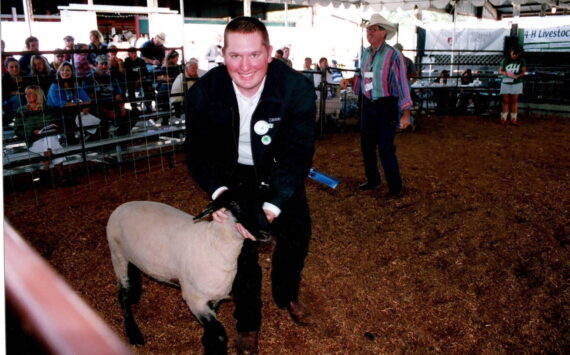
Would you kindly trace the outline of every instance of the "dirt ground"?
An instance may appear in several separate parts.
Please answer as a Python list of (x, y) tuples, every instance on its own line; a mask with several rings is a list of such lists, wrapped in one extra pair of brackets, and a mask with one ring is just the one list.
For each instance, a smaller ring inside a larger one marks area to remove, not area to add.
[[(329, 134), (318, 141), (314, 167), (341, 180), (335, 191), (308, 179), (307, 186), (313, 221), (313, 238), (303, 275), (302, 298), (313, 310), (315, 324), (302, 328), (292, 323), (285, 311), (276, 308), (270, 296), (269, 274), (272, 245), (263, 249), (260, 260), (264, 272), (263, 295), (264, 306), (260, 348), (263, 354), (501, 353), (570, 353), (570, 175), (570, 120), (561, 118), (523, 118), (522, 127), (503, 127), (491, 120), (478, 117), (432, 117), (423, 121), (417, 132), (397, 136), (398, 155), (406, 188), (404, 197), (396, 201), (383, 198), (387, 188), (371, 192), (357, 191), (364, 177), (357, 132)], [(151, 200), (164, 202), (196, 215), (207, 204), (207, 197), (188, 176), (182, 155), (176, 156), (173, 169), (158, 158), (139, 168), (111, 168), (83, 176), (81, 186), (66, 188), (43, 188), (14, 192), (5, 190), (5, 216), (125, 342), (105, 229), (106, 222), (113, 209), (127, 200)], [(177, 289), (143, 277), (143, 296), (133, 311), (146, 338), (146, 346), (132, 349), (137, 354), (201, 354), (201, 327), (188, 310)], [(218, 315), (228, 332), (232, 354), (236, 335), (232, 301), (220, 306)]]

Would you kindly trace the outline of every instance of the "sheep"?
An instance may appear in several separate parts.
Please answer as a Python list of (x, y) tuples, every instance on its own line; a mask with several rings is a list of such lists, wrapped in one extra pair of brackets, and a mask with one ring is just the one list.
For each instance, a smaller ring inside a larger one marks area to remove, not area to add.
[[(215, 312), (218, 303), (229, 296), (237, 270), (237, 262), (244, 240), (243, 236), (238, 232), (235, 225), (239, 221), (258, 241), (267, 242), (271, 239), (270, 226), (260, 206), (237, 199), (229, 190), (210, 203), (202, 213), (195, 217), (168, 205), (156, 202), (144, 201), (133, 201), (120, 205), (110, 216), (106, 229), (113, 267), (118, 281), (118, 297), (123, 313), (127, 337), (132, 345), (144, 345), (144, 339), (132, 315), (131, 306), (137, 303), (140, 297), (140, 270), (158, 281), (180, 286), (183, 297), (192, 312), (204, 328), (202, 342), (206, 354), (227, 354), (227, 336), (223, 325), (217, 320)], [(211, 221), (196, 221), (223, 207), (229, 211), (230, 217), (222, 223)]]

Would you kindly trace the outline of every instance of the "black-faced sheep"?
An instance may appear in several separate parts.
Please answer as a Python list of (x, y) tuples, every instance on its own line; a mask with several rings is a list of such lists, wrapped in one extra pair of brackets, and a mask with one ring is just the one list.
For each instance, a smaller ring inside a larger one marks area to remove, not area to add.
[[(237, 268), (237, 262), (244, 240), (243, 236), (236, 230), (236, 223), (240, 223), (259, 241), (267, 241), (271, 239), (270, 226), (260, 206), (245, 206), (243, 201), (238, 202), (228, 190), (208, 205), (200, 215), (194, 217), (173, 207), (161, 203), (145, 201), (132, 201), (119, 206), (110, 216), (107, 226), (107, 236), (112, 258), (113, 267), (117, 277), (119, 290), (119, 301), (124, 314), (126, 334), (132, 344), (143, 345), (144, 339), (131, 313), (131, 305), (137, 303), (140, 296), (140, 278), (135, 277), (137, 269), (160, 281), (180, 286), (183, 297), (194, 315), (204, 327), (202, 341), (206, 354), (227, 354), (227, 336), (223, 325), (217, 320), (215, 311), (219, 301), (229, 296)], [(226, 208), (233, 218), (229, 218), (222, 223), (197, 220), (221, 208)]]

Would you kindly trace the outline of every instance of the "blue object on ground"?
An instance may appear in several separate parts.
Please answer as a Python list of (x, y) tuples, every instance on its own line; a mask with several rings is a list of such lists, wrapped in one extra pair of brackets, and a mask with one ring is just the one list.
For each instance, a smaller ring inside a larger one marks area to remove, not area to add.
[(312, 179), (319, 182), (324, 184), (332, 188), (333, 189), (335, 189), (339, 183), (339, 180), (332, 177), (324, 173), (318, 171), (313, 168), (311, 168), (308, 176)]

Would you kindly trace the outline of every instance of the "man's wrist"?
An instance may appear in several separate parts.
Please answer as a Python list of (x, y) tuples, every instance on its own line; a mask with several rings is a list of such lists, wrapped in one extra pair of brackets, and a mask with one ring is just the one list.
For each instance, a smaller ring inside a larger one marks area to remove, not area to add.
[(265, 202), (262, 207), (265, 210), (272, 211), (276, 218), (280, 215), (281, 211), (282, 210), (278, 207), (268, 202)]
[(221, 186), (213, 192), (212, 196), (212, 200), (214, 200), (223, 192), (229, 189), (228, 188), (227, 186)]

